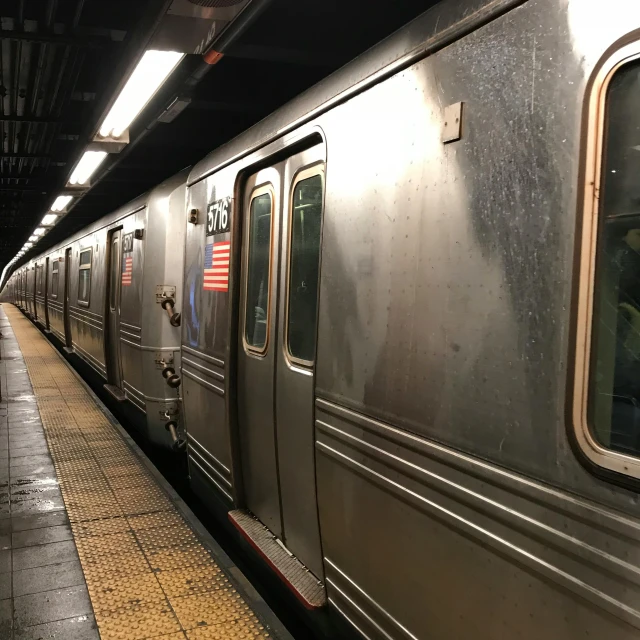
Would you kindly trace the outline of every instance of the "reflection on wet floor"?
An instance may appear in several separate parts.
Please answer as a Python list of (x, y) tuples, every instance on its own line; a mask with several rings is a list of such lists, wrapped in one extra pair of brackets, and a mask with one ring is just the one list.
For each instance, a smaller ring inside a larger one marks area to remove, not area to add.
[(19, 638), (80, 638), (88, 640), (98, 640), (99, 636), (78, 555), (40, 417), (25, 363), (10, 326), (0, 306), (0, 332), (4, 335), (0, 342), (0, 485), (0, 639)]

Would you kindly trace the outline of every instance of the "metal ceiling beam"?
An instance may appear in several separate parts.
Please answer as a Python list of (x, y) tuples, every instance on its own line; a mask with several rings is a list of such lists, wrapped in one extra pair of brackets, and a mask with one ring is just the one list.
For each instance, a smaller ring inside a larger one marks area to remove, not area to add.
[(48, 155), (30, 154), (6, 154), (2, 153), (0, 156), (0, 160), (7, 159), (35, 159), (48, 160), (52, 157)]
[(17, 185), (7, 186), (0, 185), (0, 191), (5, 192), (37, 192), (43, 194), (43, 195), (47, 193), (47, 190), (42, 188), (43, 187), (38, 188), (34, 186)]
[(19, 41), (27, 42), (46, 43), (65, 45), (77, 47), (98, 48), (104, 48), (105, 41), (75, 36), (63, 35), (52, 33), (42, 33), (21, 31), (5, 30), (0, 30), (0, 40)]
[(43, 118), (32, 116), (22, 116), (0, 115), (0, 122), (28, 123), (39, 124), (54, 124), (60, 122), (60, 121), (53, 119), (47, 118)]

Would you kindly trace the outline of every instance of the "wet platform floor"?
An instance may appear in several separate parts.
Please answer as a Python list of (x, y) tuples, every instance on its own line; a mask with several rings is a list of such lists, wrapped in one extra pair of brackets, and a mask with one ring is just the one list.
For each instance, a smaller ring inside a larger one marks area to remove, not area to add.
[(15, 306), (0, 305), (0, 519), (0, 640), (34, 640), (58, 638), (62, 640), (125, 639), (201, 640), (231, 638), (290, 638), (278, 620), (130, 439), (35, 326)]

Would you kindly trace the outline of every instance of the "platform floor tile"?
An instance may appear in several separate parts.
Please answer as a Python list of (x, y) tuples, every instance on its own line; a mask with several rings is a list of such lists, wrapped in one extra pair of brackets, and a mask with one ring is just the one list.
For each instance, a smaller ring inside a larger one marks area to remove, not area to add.
[[(65, 508), (67, 516), (44, 521), (32, 534), (28, 518), (45, 518), (49, 515), (34, 511), (25, 495), (22, 533), (15, 528), (10, 532), (37, 556), (40, 572), (43, 564), (67, 582), (75, 582), (79, 565), (87, 585), (62, 587), (55, 596), (62, 606), (74, 608), (74, 621), (49, 621), (29, 605), (37, 606), (38, 593), (25, 594), (21, 610), (33, 629), (71, 639), (82, 637), (82, 621), (95, 618), (102, 640), (163, 640), (254, 639), (271, 637), (267, 629), (162, 488), (84, 386), (41, 333), (14, 306), (2, 305), (23, 355), (33, 391), (25, 384), (18, 391), (37, 401), (38, 413), (24, 411), (25, 430), (33, 419), (36, 429), (15, 434), (15, 440), (33, 438), (31, 455), (10, 460), (9, 468), (29, 486), (48, 476), (39, 474), (38, 465), (47, 471), (52, 463), (59, 482), (48, 491), (43, 484), (40, 504), (47, 503), (52, 511)], [(18, 553), (13, 559), (23, 563), (21, 577), (16, 583), (22, 592), (28, 591), (35, 577), (29, 575), (29, 561)], [(0, 475), (0, 514), (2, 509), (3, 483)], [(2, 533), (0, 529), (0, 572), (2, 568)], [(0, 474), (2, 470), (2, 441), (0, 433)], [(40, 542), (45, 543), (46, 551), (38, 551)], [(40, 637), (15, 634), (16, 638)]]

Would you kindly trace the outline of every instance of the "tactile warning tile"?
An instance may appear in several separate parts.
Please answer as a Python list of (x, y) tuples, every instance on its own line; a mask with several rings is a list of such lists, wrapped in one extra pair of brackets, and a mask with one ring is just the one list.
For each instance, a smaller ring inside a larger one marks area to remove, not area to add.
[(213, 561), (209, 553), (203, 546), (199, 544), (186, 545), (175, 547), (165, 548), (158, 550), (146, 550), (145, 555), (151, 567), (156, 571), (169, 571), (184, 567), (195, 566)]
[(102, 640), (142, 640), (182, 630), (179, 621), (166, 601), (162, 603), (150, 603), (121, 608), (114, 611), (105, 612), (95, 611), (96, 619)]
[(136, 531), (135, 535), (140, 545), (146, 551), (155, 552), (165, 548), (172, 547), (198, 544), (198, 539), (190, 529), (184, 524), (178, 524), (167, 527), (160, 527)]
[(133, 530), (138, 531), (160, 527), (175, 525), (184, 525), (184, 519), (174, 510), (172, 511), (158, 512), (132, 516), (127, 517), (127, 520)]
[(120, 533), (128, 531), (131, 527), (125, 517), (117, 517), (115, 518), (110, 518), (90, 521), (71, 523), (71, 529), (75, 537), (102, 536), (115, 533)]
[(191, 640), (268, 638), (269, 634), (214, 560), (138, 456), (129, 446), (53, 348), (20, 312), (7, 305), (5, 309), (23, 353), (31, 380), (93, 606), (102, 640)]
[(219, 589), (225, 589), (230, 587), (229, 582), (223, 572), (216, 567), (209, 564), (205, 564), (169, 571), (163, 571), (157, 572), (156, 576), (164, 591), (170, 598), (175, 597), (180, 597), (203, 593)]
[(267, 638), (269, 636), (264, 627), (255, 618), (252, 620), (239, 620), (214, 626), (209, 626), (192, 629), (186, 632), (188, 640), (254, 640), (257, 638)]
[(223, 590), (172, 599), (172, 606), (184, 629), (188, 630), (193, 628), (207, 625), (211, 626), (219, 624), (233, 622), (242, 618), (246, 618), (252, 615), (250, 608), (234, 590)]
[(140, 573), (142, 574), (129, 575), (118, 578), (101, 581), (99, 585), (93, 584), (88, 588), (94, 611), (113, 611), (127, 607), (138, 606), (143, 604), (157, 602), (165, 602), (165, 595), (159, 583), (154, 575), (150, 573)]

